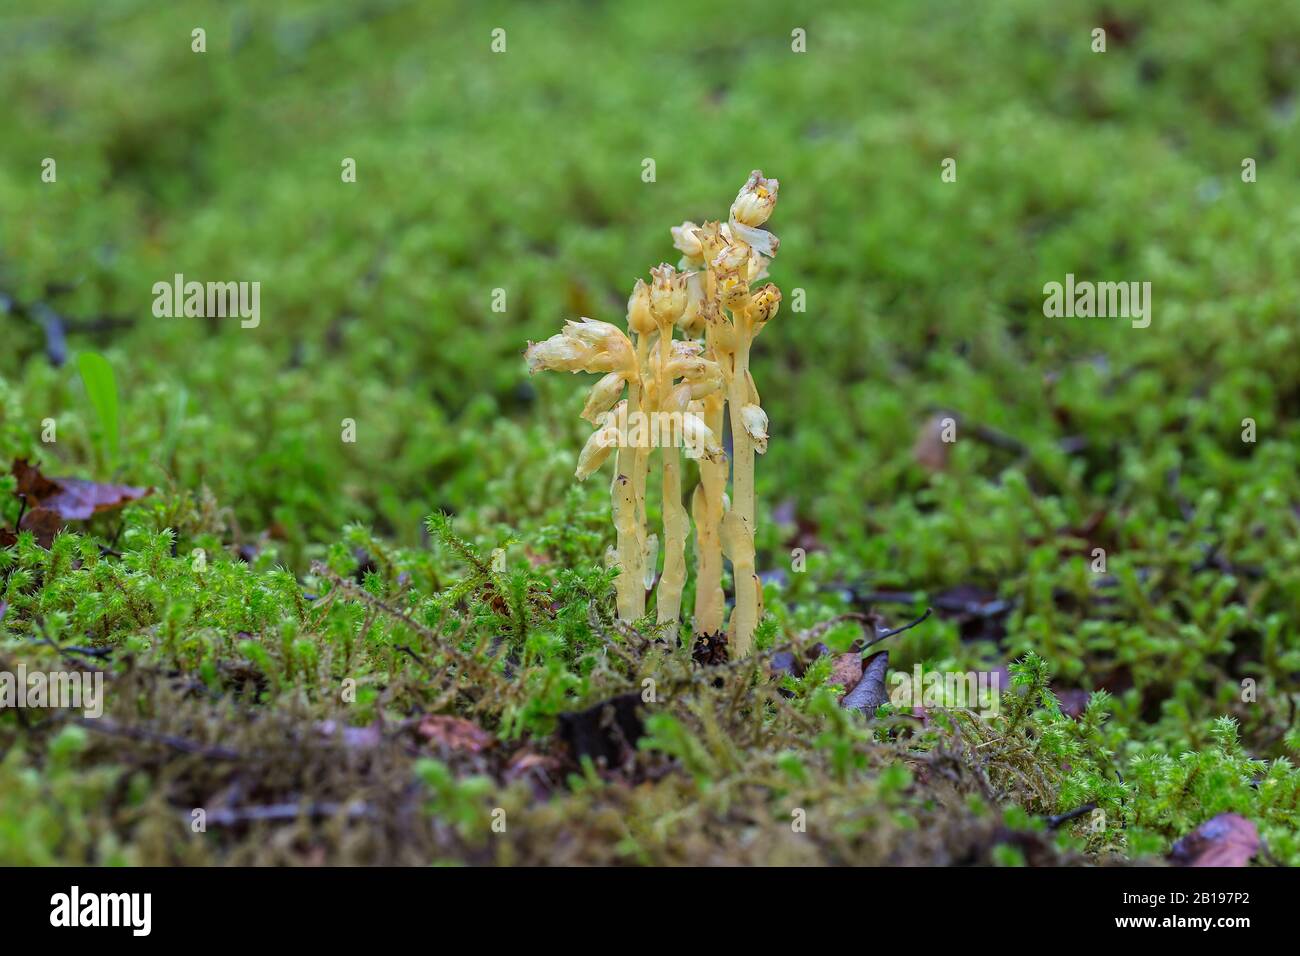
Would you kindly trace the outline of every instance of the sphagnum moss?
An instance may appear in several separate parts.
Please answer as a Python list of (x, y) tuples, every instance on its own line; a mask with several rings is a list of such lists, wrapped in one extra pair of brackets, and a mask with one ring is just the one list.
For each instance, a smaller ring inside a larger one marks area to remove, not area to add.
[[(749, 366), (751, 343), (779, 307), (780, 293), (771, 283), (751, 291), (779, 246), (776, 236), (762, 228), (776, 205), (779, 183), (755, 170), (738, 193), (726, 222), (685, 223), (670, 230), (683, 258), (677, 268), (664, 264), (651, 271), (652, 283), (638, 280), (627, 305), (627, 336), (609, 324), (585, 318), (544, 342), (530, 344), (526, 353), (530, 370), (603, 372), (581, 415), (597, 427), (580, 454), (576, 476), (582, 481), (601, 465), (615, 444), (619, 449), (611, 496), (617, 540), (614, 558), (620, 569), (616, 584), (620, 619), (631, 622), (644, 616), (646, 592), (654, 586), (659, 538), (646, 531), (646, 489), (651, 447), (661, 447), (664, 563), (656, 594), (656, 620), (675, 638), (686, 580), (686, 547), (691, 520), (682, 504), (681, 453), (700, 459), (701, 478), (691, 504), (697, 531), (695, 633), (717, 635), (722, 629), (724, 598), (721, 583), (723, 554), (731, 560), (736, 591), (735, 608), (727, 629), (732, 654), (748, 654), (762, 609), (761, 587), (755, 568), (754, 535), (756, 520), (753, 455), (766, 452), (769, 426)], [(726, 495), (726, 463), (717, 441), (729, 413), (733, 439), (731, 496)], [(664, 423), (675, 428), (670, 441), (661, 440)], [(674, 340), (677, 327), (686, 338)]]

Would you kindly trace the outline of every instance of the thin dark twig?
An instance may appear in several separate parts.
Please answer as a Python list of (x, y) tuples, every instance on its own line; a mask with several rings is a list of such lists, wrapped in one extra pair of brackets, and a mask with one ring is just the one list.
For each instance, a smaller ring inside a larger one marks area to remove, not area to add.
[(1046, 818), (1048, 829), (1055, 830), (1066, 823), (1090, 813), (1097, 808), (1096, 802), (1090, 802), (1068, 812), (1052, 816)]
[(76, 720), (79, 725), (89, 730), (111, 736), (134, 740), (161, 744), (183, 753), (192, 754), (215, 760), (242, 761), (246, 759), (245, 755), (237, 751), (226, 747), (205, 745), (188, 739), (160, 733), (146, 728), (122, 726), (104, 718), (92, 719), (83, 717)]
[[(45, 644), (54, 649), (63, 658), (83, 666), (89, 666), (80, 661), (76, 660), (77, 655), (101, 659), (109, 657), (112, 652), (112, 648), (85, 648), (60, 645), (48, 636), (42, 633), (39, 639), (41, 643)], [(99, 668), (90, 667), (91, 670), (99, 671)]]
[(870, 641), (863, 646), (864, 650), (888, 638), (906, 631), (922, 623), (932, 615), (932, 608), (927, 608), (925, 612), (919, 617), (911, 622), (896, 628), (879, 633)]
[(420, 655), (408, 645), (402, 644), (397, 644), (395, 649), (406, 654), (429, 671), (433, 672), (432, 666)]

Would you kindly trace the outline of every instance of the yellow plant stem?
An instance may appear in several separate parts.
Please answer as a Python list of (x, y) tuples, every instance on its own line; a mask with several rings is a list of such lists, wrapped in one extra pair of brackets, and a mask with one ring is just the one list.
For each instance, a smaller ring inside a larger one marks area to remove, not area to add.
[[(680, 451), (675, 445), (669, 444), (661, 448), (663, 471), (662, 492), (664, 569), (657, 591), (657, 622), (668, 625), (666, 636), (671, 644), (675, 644), (680, 616), (682, 594), (686, 580), (685, 544), (689, 533), (689, 519), (681, 501)], [(658, 408), (668, 410), (672, 381), (667, 369), (672, 357), (672, 324), (660, 324), (659, 339)]]
[[(717, 635), (722, 631), (725, 606), (725, 596), (721, 582), (723, 567), (721, 528), (723, 513), (723, 498), (726, 482), (726, 463), (700, 460), (700, 480), (692, 499), (692, 513), (696, 526), (697, 571), (694, 622), (694, 629), (697, 634)], [(720, 390), (703, 398), (705, 423), (720, 440), (723, 433), (725, 394)], [(717, 350), (712, 326), (706, 330), (707, 357), (721, 365), (730, 359)]]
[[(621, 435), (617, 458), (617, 473), (611, 492), (617, 536), (617, 557), (620, 571), (615, 583), (619, 618), (628, 622), (638, 620), (645, 612), (644, 560), (645, 534), (643, 478), (641, 449), (630, 444), (630, 433)], [(628, 383), (628, 422), (635, 422), (642, 406), (645, 390), (641, 381)], [(647, 345), (644, 335), (637, 335), (638, 369), (643, 370)]]
[[(641, 389), (639, 410), (645, 413), (641, 418), (641, 428), (633, 427), (632, 434), (637, 438), (633, 471), (637, 520), (636, 524), (638, 552), (636, 558), (636, 580), (640, 582), (639, 603), (639, 617), (645, 614), (646, 593), (649, 588), (646, 578), (653, 578), (653, 568), (647, 573), (647, 548), (648, 528), (646, 501), (647, 475), (651, 450), (648, 426), (649, 416), (655, 409), (653, 390), (647, 385)], [(643, 382), (649, 382), (648, 370), (649, 340), (648, 334), (639, 334), (637, 340), (636, 356), (638, 369)]]
[(754, 446), (743, 421), (742, 410), (749, 401), (748, 367), (752, 337), (747, 303), (734, 309), (732, 315), (735, 334), (735, 349), (731, 373), (727, 383), (733, 452), (731, 509), (724, 522), (724, 545), (729, 545), (736, 591), (736, 600), (729, 628), (729, 651), (734, 658), (750, 652), (758, 612), (757, 581), (754, 568), (755, 497), (754, 478)]
[(620, 473), (615, 477), (611, 490), (620, 571), (615, 583), (619, 619), (628, 622), (638, 620), (644, 612), (644, 588), (639, 569), (635, 565), (634, 556), (640, 554), (636, 531), (636, 508), (633, 481), (627, 474), (622, 473), (620, 467)]

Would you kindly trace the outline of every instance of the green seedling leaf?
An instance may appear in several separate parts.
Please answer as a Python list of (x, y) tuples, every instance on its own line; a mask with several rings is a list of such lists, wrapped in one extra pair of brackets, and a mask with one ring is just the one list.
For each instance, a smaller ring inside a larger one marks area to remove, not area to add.
[(116, 463), (120, 449), (120, 435), (118, 413), (118, 394), (116, 380), (112, 367), (102, 355), (94, 352), (80, 352), (77, 359), (78, 366), (87, 395), (94, 409), (100, 426), (104, 444), (104, 457), (110, 472)]

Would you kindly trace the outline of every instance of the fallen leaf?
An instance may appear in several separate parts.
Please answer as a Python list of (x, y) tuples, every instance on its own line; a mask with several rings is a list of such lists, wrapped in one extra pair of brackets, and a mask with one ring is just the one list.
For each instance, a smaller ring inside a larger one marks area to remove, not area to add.
[(58, 493), (41, 501), (41, 506), (56, 512), (63, 520), (84, 520), (99, 512), (116, 509), (150, 494), (153, 489), (133, 486), (105, 484), (77, 479), (62, 478), (57, 480), (60, 488)]
[(863, 663), (860, 652), (849, 652), (835, 657), (828, 683), (838, 685), (846, 689), (841, 699), (861, 682), (863, 675)]
[(912, 450), (914, 460), (927, 471), (932, 473), (945, 470), (948, 465), (951, 443), (943, 440), (945, 421), (952, 416), (936, 414), (930, 418), (921, 426)]
[[(779, 651), (772, 655), (768, 663), (768, 672), (770, 677), (778, 682), (787, 676), (794, 678), (802, 676), (805, 668), (791, 651)], [(794, 696), (793, 692), (783, 687), (778, 687), (778, 694), (788, 699)]]
[(25, 513), (20, 523), (20, 530), (27, 530), (32, 532), (40, 546), (47, 549), (51, 547), (54, 537), (62, 526), (62, 522), (58, 514), (50, 509), (43, 507), (38, 507)]
[(779, 651), (772, 654), (769, 660), (769, 672), (772, 676), (779, 677), (787, 676), (797, 677), (802, 675), (803, 670), (792, 651)]
[(453, 716), (432, 714), (423, 717), (418, 727), (419, 735), (447, 750), (478, 753), (492, 746), (495, 742), (495, 737), (471, 721)]
[(1079, 718), (1086, 708), (1091, 695), (1089, 691), (1077, 688), (1066, 688), (1058, 690), (1053, 689), (1059, 703), (1062, 713), (1072, 718)]
[(1262, 846), (1255, 823), (1236, 813), (1224, 813), (1211, 818), (1174, 844), (1169, 855), (1169, 860), (1176, 865), (1199, 867), (1245, 867)]
[(37, 502), (56, 493), (58, 489), (57, 484), (47, 478), (34, 466), (30, 465), (26, 459), (16, 459), (12, 467), (12, 472), (17, 482), (16, 495)]
[(504, 779), (511, 780), (526, 775), (537, 769), (550, 769), (554, 763), (554, 759), (547, 755), (521, 748), (509, 761), (503, 773)]
[(861, 679), (853, 689), (840, 701), (844, 708), (857, 710), (865, 714), (868, 718), (873, 717), (878, 707), (889, 701), (889, 695), (885, 687), (885, 680), (888, 669), (889, 651), (882, 651), (867, 658), (863, 663), (863, 674)]
[[(20, 530), (32, 530), (42, 547), (50, 547), (54, 536), (64, 522), (85, 520), (98, 513), (115, 509), (151, 494), (152, 488), (101, 483), (73, 478), (49, 478), (25, 459), (16, 459), (11, 469), (17, 483), (16, 494), (26, 499), (27, 510), (20, 523)], [(7, 546), (8, 536), (0, 538), (0, 547)]]
[(999, 598), (995, 592), (975, 585), (961, 584), (933, 595), (931, 603), (939, 617), (957, 622), (960, 637), (965, 641), (980, 640), (999, 641), (1005, 634), (1005, 618), (1013, 609), (1011, 602)]

